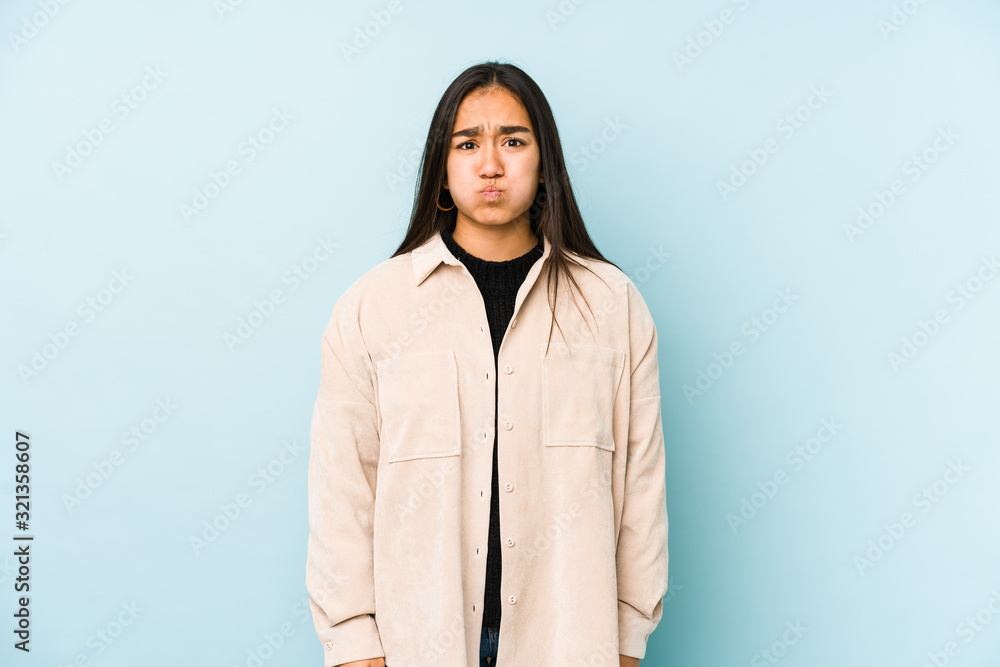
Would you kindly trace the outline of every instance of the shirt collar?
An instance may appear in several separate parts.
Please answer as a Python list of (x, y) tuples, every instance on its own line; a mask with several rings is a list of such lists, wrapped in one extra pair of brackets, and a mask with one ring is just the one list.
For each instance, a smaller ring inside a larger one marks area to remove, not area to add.
[[(441, 262), (452, 265), (461, 265), (461, 263), (446, 246), (440, 231), (434, 233), (430, 239), (420, 246), (411, 251), (414, 280), (416, 285), (420, 285)], [(550, 253), (550, 242), (543, 234), (543, 253), (540, 259), (544, 260)]]

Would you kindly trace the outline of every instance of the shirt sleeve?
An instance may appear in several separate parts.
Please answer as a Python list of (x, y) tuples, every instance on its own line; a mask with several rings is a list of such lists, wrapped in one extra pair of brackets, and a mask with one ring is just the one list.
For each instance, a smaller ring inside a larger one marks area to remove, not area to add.
[(623, 512), (616, 554), (618, 596), (619, 654), (641, 659), (645, 657), (647, 639), (660, 622), (668, 581), (667, 517), (665, 479), (665, 458), (657, 352), (657, 332), (649, 310), (635, 285), (628, 281), (628, 315), (631, 364), (630, 373), (630, 401)]
[(308, 476), (308, 513), (309, 533), (307, 551), (306, 582), (315, 629), (324, 649), (324, 667), (332, 667), (348, 662), (384, 656), (375, 618), (373, 559), (373, 518), (379, 443), (373, 366), (362, 337), (356, 289), (352, 286), (335, 304), (332, 317), (322, 335), (320, 384), (311, 422)]

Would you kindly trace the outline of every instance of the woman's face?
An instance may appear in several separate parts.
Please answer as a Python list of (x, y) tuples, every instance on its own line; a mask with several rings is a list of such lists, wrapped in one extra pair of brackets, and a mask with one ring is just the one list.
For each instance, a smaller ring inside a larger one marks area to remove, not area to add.
[(528, 211), (535, 198), (540, 177), (540, 153), (527, 112), (523, 105), (504, 89), (495, 89), (488, 92), (479, 89), (468, 94), (458, 108), (448, 153), (446, 186), (456, 205), (459, 224), (485, 225), (489, 226), (528, 222)]

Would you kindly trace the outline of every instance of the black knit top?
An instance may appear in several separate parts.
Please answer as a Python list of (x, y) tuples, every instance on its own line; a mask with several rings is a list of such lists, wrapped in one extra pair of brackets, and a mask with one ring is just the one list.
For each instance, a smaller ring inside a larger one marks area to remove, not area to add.
[[(471, 255), (455, 242), (450, 232), (442, 232), (442, 237), (452, 254), (464, 264), (474, 278), (483, 296), (493, 344), (495, 363), (495, 379), (498, 371), (498, 354), (503, 337), (513, 313), (517, 292), (533, 264), (540, 258), (544, 250), (544, 242), (540, 234), (536, 246), (522, 256), (504, 261), (487, 261)], [(499, 514), (498, 456), (497, 451), (498, 417), (495, 410), (495, 424), (490, 521), (488, 543), (483, 625), (487, 627), (499, 627), (501, 618), (500, 586), (502, 567)], [(496, 396), (494, 404), (498, 407)]]

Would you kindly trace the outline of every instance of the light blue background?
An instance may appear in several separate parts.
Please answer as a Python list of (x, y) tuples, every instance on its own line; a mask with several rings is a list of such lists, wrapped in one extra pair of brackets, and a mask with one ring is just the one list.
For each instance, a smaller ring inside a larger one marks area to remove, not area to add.
[[(322, 664), (304, 588), (307, 450), (262, 487), (253, 475), (278, 457), (286, 441), (305, 447), (318, 380), (320, 336), (339, 293), (398, 246), (410, 213), (415, 175), (406, 163), (422, 145), (433, 109), (448, 83), (467, 66), (491, 57), (515, 62), (537, 80), (554, 110), (579, 203), (597, 247), (636, 280), (657, 321), (667, 459), (671, 588), (643, 665), (759, 665), (790, 622), (808, 630), (779, 660), (781, 666), (922, 665), (953, 640), (960, 651), (948, 664), (986, 667), (1000, 660), (1000, 614), (968, 638), (958, 627), (1000, 591), (998, 403), (1000, 280), (989, 280), (961, 310), (948, 294), (1000, 251), (996, 189), (1000, 172), (1000, 9), (995, 2), (725, 0), (676, 3), (527, 3), (400, 2), (402, 11), (350, 60), (340, 50), (383, 4), (246, 1), (220, 16), (210, 0), (151, 4), (105, 0), (65, 4), (23, 44), (12, 43), (41, 4), (9, 0), (0, 9), (0, 269), (4, 356), (0, 424), (5, 543), (13, 544), (13, 432), (28, 431), (32, 440), (32, 653), (12, 650), (13, 557), (1, 556), (3, 665), (69, 665), (82, 654), (99, 666), (239, 665), (285, 622), (295, 631), (264, 666)], [(185, 224), (178, 210), (231, 159), (242, 169), (204, 211)], [(196, 556), (188, 540), (241, 492), (252, 498), (237, 520)], [(223, 337), (275, 288), (286, 298), (246, 342), (230, 351)], [(906, 190), (867, 231), (850, 242), (843, 228), (898, 177)], [(771, 136), (779, 149), (726, 201), (716, 186)], [(52, 166), (105, 117), (115, 129), (61, 181)], [(779, 470), (788, 481), (735, 533), (726, 518)], [(68, 510), (64, 498), (117, 448), (124, 460), (82, 504)], [(24, 381), (17, 371), (72, 321), (81, 328), (37, 376)], [(894, 369), (889, 359), (940, 308), (949, 318), (908, 363)], [(159, 398), (179, 407), (133, 452), (119, 438), (151, 416)], [(276, 108), (295, 116), (251, 162), (239, 144), (266, 126)], [(932, 146), (940, 127), (958, 137), (915, 182), (905, 172), (907, 160)], [(825, 417), (843, 426), (799, 471), (785, 457), (815, 435)], [(780, 289), (799, 298), (754, 342), (742, 328), (771, 305)], [(297, 287), (282, 278), (328, 236), (338, 249)], [(91, 322), (77, 309), (124, 269), (133, 278)], [(141, 83), (148, 66), (166, 75), (123, 120), (111, 104)], [(924, 514), (913, 497), (945, 475), (951, 460), (968, 468)], [(733, 19), (681, 68), (675, 58), (726, 8)], [(143, 611), (100, 655), (94, 639), (133, 601)], [(896, 4), (918, 8), (898, 30), (882, 34)], [(868, 568), (855, 562), (880, 538), (892, 546)], [(789, 138), (775, 124), (797, 110), (809, 119)], [(703, 370), (717, 378), (690, 402), (683, 392)], [(916, 521), (898, 540), (882, 534), (908, 510)], [(737, 340), (745, 347), (726, 369), (709, 366)], [(811, 87), (826, 87), (830, 99), (804, 112)], [(608, 120), (626, 126), (605, 145), (598, 140)], [(671, 256), (654, 271), (641, 271), (657, 249)]]

